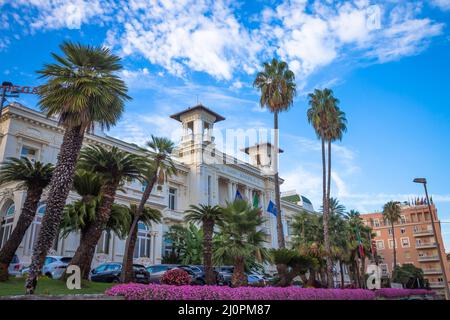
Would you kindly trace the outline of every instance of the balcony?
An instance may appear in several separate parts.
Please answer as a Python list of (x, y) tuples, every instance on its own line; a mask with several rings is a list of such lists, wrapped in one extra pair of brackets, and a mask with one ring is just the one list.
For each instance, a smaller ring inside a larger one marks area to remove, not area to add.
[(431, 256), (420, 256), (418, 257), (418, 261), (422, 262), (435, 261), (439, 261), (439, 256), (435, 255)]
[(416, 244), (416, 248), (419, 249), (436, 248), (437, 246), (437, 244), (435, 243), (431, 243), (432, 242), (428, 243), (424, 243)]
[(445, 286), (444, 282), (429, 282), (430, 288), (436, 289), (439, 288), (445, 288)]
[(413, 232), (415, 237), (416, 235), (416, 237), (423, 236), (430, 236), (434, 235), (433, 232), (433, 230), (423, 229), (419, 229), (421, 230), (414, 230)]
[(180, 211), (172, 210), (168, 209), (163, 212), (163, 217), (169, 219), (174, 220), (180, 222), (184, 220), (184, 212)]
[(441, 269), (423, 269), (424, 276), (425, 275), (437, 275), (442, 274), (442, 273)]

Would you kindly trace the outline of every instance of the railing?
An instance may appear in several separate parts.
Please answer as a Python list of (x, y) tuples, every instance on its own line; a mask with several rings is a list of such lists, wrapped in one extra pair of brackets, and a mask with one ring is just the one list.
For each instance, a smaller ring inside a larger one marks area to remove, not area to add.
[(432, 261), (439, 260), (439, 256), (435, 255), (431, 256), (424, 256), (418, 257), (418, 261)]
[(433, 235), (433, 230), (423, 229), (419, 229), (421, 230), (415, 230), (413, 231), (414, 235)]
[(446, 285), (442, 282), (429, 282), (430, 288), (444, 288), (445, 286)]
[(421, 243), (416, 244), (416, 248), (420, 248), (418, 249), (425, 248), (434, 248), (438, 245), (437, 244), (433, 242), (434, 243)]
[(441, 269), (424, 269), (423, 272), (425, 275), (436, 274), (442, 274), (442, 273)]

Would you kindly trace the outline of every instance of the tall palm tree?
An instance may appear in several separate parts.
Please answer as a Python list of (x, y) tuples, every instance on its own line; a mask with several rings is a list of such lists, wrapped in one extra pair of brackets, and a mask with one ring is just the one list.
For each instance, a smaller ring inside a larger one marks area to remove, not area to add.
[(102, 181), (102, 185), (100, 189), (100, 197), (95, 219), (92, 223), (88, 225), (83, 238), (78, 247), (70, 264), (80, 266), (82, 278), (87, 279), (90, 271), (90, 263), (95, 252), (95, 248), (110, 217), (111, 209), (115, 199), (117, 190), (124, 181), (129, 181), (140, 178), (143, 161), (142, 157), (122, 151), (115, 146), (109, 150), (101, 146), (90, 146), (85, 148), (81, 151), (78, 163), (78, 167), (83, 170), (90, 170), (99, 175)]
[(191, 205), (189, 209), (185, 213), (185, 220), (188, 222), (198, 223), (202, 223), (203, 235), (203, 262), (205, 270), (205, 276), (206, 284), (210, 285), (215, 284), (216, 280), (213, 270), (212, 257), (213, 248), (212, 247), (212, 241), (214, 229), (216, 222), (220, 221), (222, 217), (222, 209), (218, 206), (213, 206), (200, 204), (199, 206)]
[(389, 222), (391, 224), (391, 228), (393, 243), (394, 269), (397, 265), (396, 245), (395, 236), (395, 231), (394, 224), (398, 222), (400, 220), (401, 216), (401, 210), (399, 202), (393, 201), (391, 201), (386, 203), (383, 207), (383, 216), (384, 220)]
[(112, 54), (108, 48), (87, 46), (65, 42), (60, 47), (64, 55), (51, 54), (57, 63), (46, 64), (42, 70), (38, 71), (42, 78), (47, 79), (47, 83), (41, 86), (39, 90), (40, 99), (39, 104), (42, 111), (46, 112), (48, 117), (57, 116), (60, 124), (65, 130), (53, 177), (50, 183), (47, 204), (36, 246), (34, 248), (30, 270), (26, 285), (26, 290), (28, 294), (34, 293), (37, 283), (37, 278), (43, 265), (45, 257), (57, 234), (65, 203), (72, 185), (76, 162), (80, 152), (85, 132), (93, 128), (94, 124), (107, 129), (116, 123), (123, 111), (125, 101), (131, 99), (127, 94), (126, 84), (116, 75), (122, 68), (119, 57)]
[(347, 130), (347, 120), (344, 112), (340, 110), (338, 106), (339, 100), (332, 96), (331, 103), (335, 106), (328, 109), (328, 127), (326, 133), (326, 138), (328, 145), (328, 167), (327, 190), (327, 199), (330, 203), (331, 178), (331, 166), (332, 162), (331, 159), (332, 151), (331, 153), (332, 146), (332, 142), (339, 140), (341, 142), (343, 135)]
[(233, 287), (239, 287), (247, 284), (247, 277), (245, 274), (246, 258), (250, 256), (258, 256), (262, 260), (270, 256), (263, 247), (267, 234), (257, 228), (265, 222), (259, 214), (259, 209), (255, 208), (244, 200), (237, 200), (232, 203), (230, 203), (223, 209), (222, 218), (218, 223), (220, 230), (222, 246), (215, 248), (214, 257), (215, 261), (232, 260), (234, 264), (234, 269), (231, 281)]
[(176, 174), (176, 169), (171, 157), (174, 147), (174, 143), (169, 139), (162, 137), (157, 137), (152, 135), (151, 140), (146, 143), (147, 149), (142, 150), (147, 154), (151, 161), (148, 161), (147, 165), (143, 167), (142, 174), (142, 178), (146, 186), (136, 211), (130, 229), (129, 236), (126, 241), (123, 262), (123, 270), (121, 274), (121, 282), (130, 282), (132, 278), (132, 270), (134, 247), (136, 242), (137, 232), (137, 224), (149, 198), (152, 190), (156, 183), (162, 184), (170, 176)]
[[(327, 178), (330, 174), (327, 176), (327, 170), (325, 144), (329, 135), (331, 118), (330, 114), (335, 110), (337, 100), (334, 98), (332, 90), (328, 89), (321, 90), (317, 89), (308, 95), (310, 108), (307, 111), (307, 117), (308, 121), (313, 127), (317, 137), (321, 140), (322, 156), (323, 196), (323, 223), (324, 243), (325, 251), (331, 254), (331, 247), (329, 235), (329, 203), (327, 187), (328, 185)], [(333, 277), (332, 279), (333, 262), (330, 254), (326, 258), (328, 285), (329, 288), (333, 287)]]
[(285, 242), (282, 223), (279, 179), (278, 168), (278, 129), (278, 116), (280, 112), (287, 111), (293, 104), (294, 97), (296, 96), (296, 90), (295, 75), (289, 68), (287, 63), (273, 58), (271, 62), (265, 62), (263, 65), (263, 70), (258, 73), (252, 85), (261, 91), (260, 104), (262, 108), (267, 108), (274, 116), (274, 138), (275, 156), (272, 164), (275, 171), (274, 177), (275, 191), (275, 199), (277, 210), (277, 233), (278, 247), (285, 248)]
[(8, 267), (28, 228), (34, 219), (41, 195), (45, 187), (49, 184), (54, 168), (52, 164), (44, 164), (38, 161), (33, 163), (27, 158), (9, 158), (0, 168), (0, 184), (19, 182), (18, 188), (26, 188), (27, 194), (18, 221), (8, 240), (0, 250), (0, 281), (6, 281), (8, 278)]

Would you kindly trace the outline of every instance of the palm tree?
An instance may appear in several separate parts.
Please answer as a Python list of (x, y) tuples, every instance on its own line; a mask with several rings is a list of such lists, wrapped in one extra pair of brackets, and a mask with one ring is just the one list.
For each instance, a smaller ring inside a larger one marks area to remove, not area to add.
[[(326, 177), (331, 178), (330, 174), (327, 175), (325, 144), (330, 135), (331, 127), (331, 117), (336, 107), (337, 99), (334, 98), (332, 90), (328, 89), (321, 90), (317, 89), (308, 95), (310, 108), (307, 111), (308, 122), (313, 126), (317, 136), (321, 141), (322, 152), (323, 194), (323, 223), (324, 243), (325, 251), (331, 254), (331, 248), (329, 234), (329, 203), (327, 187), (329, 184)], [(326, 258), (328, 284), (328, 288), (333, 286), (332, 272), (333, 268), (333, 262), (331, 257), (329, 254)]]
[(391, 225), (393, 244), (394, 267), (394, 269), (397, 265), (396, 245), (395, 236), (395, 231), (394, 224), (398, 222), (400, 220), (401, 216), (401, 210), (399, 202), (394, 201), (390, 201), (383, 206), (383, 217), (385, 221), (388, 221)]
[(340, 110), (338, 106), (339, 100), (331, 96), (331, 102), (334, 107), (328, 109), (328, 127), (326, 133), (326, 138), (328, 145), (328, 167), (327, 190), (327, 199), (330, 203), (331, 177), (331, 156), (332, 142), (339, 140), (341, 142), (343, 135), (347, 130), (347, 120), (344, 112)]
[(185, 220), (188, 222), (198, 223), (202, 223), (203, 235), (203, 262), (205, 270), (205, 276), (206, 284), (210, 285), (215, 284), (216, 280), (213, 269), (212, 258), (212, 241), (214, 229), (216, 222), (220, 221), (222, 216), (222, 210), (219, 206), (215, 206), (205, 205), (200, 204), (199, 206), (191, 205), (189, 210), (185, 211)]
[(233, 287), (239, 287), (247, 284), (247, 276), (245, 275), (246, 261), (246, 257), (259, 256), (261, 262), (270, 256), (262, 246), (267, 236), (262, 230), (257, 230), (264, 222), (259, 213), (259, 209), (255, 208), (244, 200), (237, 200), (223, 208), (222, 219), (217, 223), (220, 228), (221, 242), (221, 246), (215, 248), (214, 255), (214, 261), (232, 260), (234, 264), (234, 269), (231, 281)]
[[(263, 71), (258, 72), (252, 85), (261, 91), (260, 104), (262, 108), (267, 108), (274, 114), (274, 132), (275, 130), (274, 141), (275, 153), (278, 154), (278, 114), (289, 109), (293, 104), (293, 100), (296, 94), (295, 74), (288, 68), (288, 63), (273, 58), (270, 63), (266, 62), (263, 65)], [(275, 192), (275, 198), (277, 210), (277, 230), (278, 248), (285, 248), (285, 243), (281, 215), (281, 207), (280, 192), (277, 155), (275, 156), (273, 165), (275, 172), (274, 176)]]
[(174, 147), (174, 143), (169, 139), (162, 137), (156, 137), (152, 135), (151, 140), (146, 143), (146, 145), (150, 150), (143, 150), (148, 155), (151, 160), (143, 169), (142, 176), (146, 186), (132, 222), (130, 229), (129, 236), (126, 241), (123, 262), (123, 270), (121, 274), (121, 282), (130, 282), (132, 278), (132, 268), (134, 248), (136, 242), (137, 232), (137, 225), (141, 215), (150, 196), (152, 190), (155, 184), (158, 183), (162, 184), (170, 176), (176, 173), (176, 169), (171, 157)]
[(87, 46), (65, 42), (60, 47), (65, 56), (52, 54), (57, 63), (46, 64), (42, 70), (38, 71), (42, 78), (48, 79), (47, 83), (41, 86), (39, 90), (40, 99), (39, 104), (42, 111), (46, 112), (48, 117), (57, 116), (60, 124), (65, 130), (54, 173), (49, 188), (48, 200), (37, 243), (34, 248), (30, 270), (26, 285), (27, 294), (33, 294), (37, 284), (37, 278), (43, 265), (45, 257), (57, 234), (65, 203), (72, 185), (76, 162), (80, 152), (85, 132), (92, 129), (95, 124), (107, 129), (116, 123), (123, 111), (125, 101), (131, 99), (127, 94), (127, 88), (125, 84), (116, 74), (122, 68), (119, 57), (112, 54), (108, 48)]
[(70, 264), (80, 266), (82, 278), (87, 279), (90, 271), (90, 263), (95, 252), (95, 248), (110, 217), (111, 209), (115, 199), (117, 190), (124, 181), (129, 181), (140, 178), (141, 172), (141, 168), (144, 162), (142, 157), (122, 151), (115, 147), (109, 150), (100, 146), (90, 146), (83, 149), (80, 154), (80, 158), (78, 162), (78, 167), (83, 170), (91, 170), (100, 176), (102, 183), (100, 190), (100, 197), (95, 219), (92, 223), (88, 225), (83, 238)]
[(0, 281), (6, 281), (8, 278), (8, 267), (28, 228), (34, 219), (39, 202), (44, 188), (49, 184), (54, 168), (52, 164), (44, 164), (38, 161), (33, 163), (27, 158), (9, 158), (0, 168), (0, 184), (19, 182), (18, 188), (26, 188), (27, 194), (18, 221), (8, 240), (0, 251)]
[(151, 223), (161, 223), (162, 215), (160, 211), (156, 209), (152, 208), (148, 206), (145, 206), (142, 211), (138, 216), (137, 212), (139, 207), (135, 204), (131, 204), (129, 210), (130, 219), (131, 223), (127, 226), (127, 230), (128, 236), (126, 240), (131, 239), (129, 248), (131, 248), (131, 263), (133, 258), (138, 231), (138, 227), (134, 228), (130, 228), (132, 223), (137, 216), (138, 218), (136, 226), (138, 226), (138, 223), (141, 222), (147, 225), (151, 225)]

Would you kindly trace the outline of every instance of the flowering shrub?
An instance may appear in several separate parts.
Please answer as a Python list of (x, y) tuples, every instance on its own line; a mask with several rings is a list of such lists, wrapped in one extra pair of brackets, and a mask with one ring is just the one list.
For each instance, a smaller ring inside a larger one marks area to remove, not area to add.
[(375, 293), (369, 290), (357, 289), (322, 289), (289, 287), (285, 288), (279, 287), (267, 287), (263, 288), (247, 287), (234, 288), (218, 286), (180, 286), (160, 285), (152, 284), (148, 285), (138, 284), (122, 284), (106, 290), (106, 294), (112, 296), (123, 296), (128, 300), (371, 300), (375, 299)]
[(388, 288), (383, 288), (375, 291), (375, 295), (378, 297), (385, 298), (398, 298), (411, 296), (428, 295), (433, 295), (436, 293), (432, 291), (424, 289), (408, 289)]
[(186, 285), (190, 283), (190, 277), (188, 273), (184, 270), (180, 269), (174, 269), (166, 271), (161, 279), (161, 284), (172, 285), (180, 286), (182, 285)]

